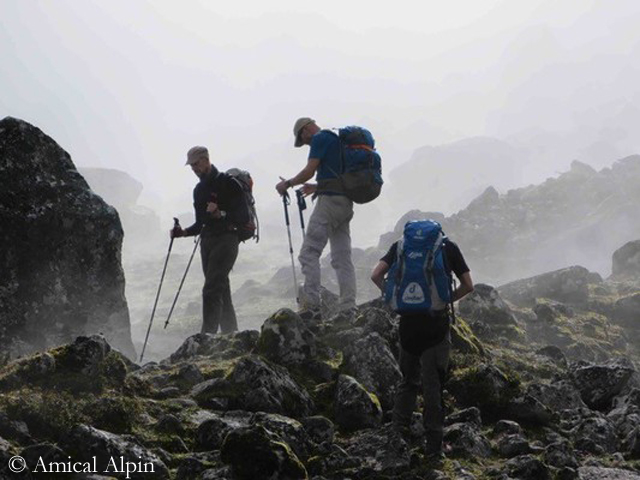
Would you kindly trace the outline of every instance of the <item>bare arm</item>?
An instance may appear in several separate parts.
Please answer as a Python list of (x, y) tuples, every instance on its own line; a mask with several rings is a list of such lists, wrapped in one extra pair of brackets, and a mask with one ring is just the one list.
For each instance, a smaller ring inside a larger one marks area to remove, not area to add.
[(313, 177), (320, 163), (320, 159), (314, 158), (310, 158), (306, 166), (295, 176), (288, 180), (281, 180), (276, 186), (278, 193), (282, 195), (287, 189), (293, 186), (304, 183)]
[(384, 276), (388, 271), (390, 267), (387, 263), (381, 260), (376, 266), (372, 272), (371, 279), (382, 292), (384, 291)]
[(461, 299), (468, 294), (474, 291), (474, 287), (470, 272), (466, 272), (459, 277), (460, 284), (453, 293), (453, 302), (457, 301)]

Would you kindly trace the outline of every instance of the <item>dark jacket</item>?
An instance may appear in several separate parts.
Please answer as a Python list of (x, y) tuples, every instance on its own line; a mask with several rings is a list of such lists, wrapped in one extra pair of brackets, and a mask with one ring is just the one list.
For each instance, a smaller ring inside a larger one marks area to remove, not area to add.
[[(185, 229), (186, 235), (191, 236), (201, 234), (205, 236), (216, 235), (237, 230), (237, 225), (242, 225), (250, 220), (242, 188), (237, 181), (225, 173), (218, 171), (213, 165), (210, 174), (201, 179), (194, 189), (193, 194), (195, 215), (196, 219), (194, 224)], [(217, 203), (220, 210), (227, 213), (225, 218), (217, 219), (205, 211), (209, 202)]]

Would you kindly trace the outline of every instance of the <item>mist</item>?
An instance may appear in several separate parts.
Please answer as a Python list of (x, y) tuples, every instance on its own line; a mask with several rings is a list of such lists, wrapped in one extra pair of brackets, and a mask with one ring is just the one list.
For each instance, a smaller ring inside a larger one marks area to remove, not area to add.
[[(578, 160), (599, 169), (640, 150), (636, 127), (640, 120), (640, 29), (640, 7), (636, 2), (572, 1), (394, 2), (388, 5), (330, 1), (314, 4), (289, 1), (228, 3), (196, 1), (79, 2), (72, 0), (4, 2), (0, 5), (0, 90), (0, 117), (15, 116), (40, 127), (70, 153), (77, 167), (121, 170), (143, 185), (136, 204), (154, 211), (158, 221), (142, 235), (125, 235), (125, 259), (152, 253), (156, 262), (163, 254), (174, 215), (188, 224), (192, 218), (192, 188), (197, 180), (185, 163), (186, 151), (195, 144), (207, 145), (217, 168), (241, 167), (252, 172), (263, 234), (260, 246), (242, 246), (253, 263), (264, 257), (259, 248), (272, 248), (264, 279), (289, 262), (282, 206), (274, 188), (279, 176), (291, 177), (305, 165), (308, 149), (293, 149), (292, 125), (297, 117), (309, 115), (325, 128), (356, 124), (370, 128), (383, 159), (385, 184), (381, 197), (374, 203), (357, 208), (352, 230), (355, 247), (372, 247), (409, 209), (455, 214), (490, 185), (502, 193), (556, 176)], [(427, 175), (407, 184), (410, 174), (427, 165)], [(294, 219), (294, 249), (298, 249), (302, 239)], [(188, 257), (192, 245), (184, 244), (178, 254)]]

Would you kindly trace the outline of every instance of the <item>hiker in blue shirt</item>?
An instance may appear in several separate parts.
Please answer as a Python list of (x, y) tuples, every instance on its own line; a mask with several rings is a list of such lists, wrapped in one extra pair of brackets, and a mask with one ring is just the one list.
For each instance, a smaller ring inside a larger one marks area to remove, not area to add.
[[(341, 145), (337, 135), (329, 131), (321, 129), (312, 118), (304, 117), (296, 121), (294, 127), (295, 147), (310, 146), (307, 164), (298, 174), (287, 180), (283, 179), (276, 185), (276, 189), (281, 196), (291, 187), (304, 184), (303, 190), (304, 195), (317, 194), (317, 202), (308, 224), (303, 244), (298, 256), (305, 279), (300, 314), (303, 318), (320, 320), (321, 316), (320, 307), (320, 288), (321, 284), (320, 257), (328, 241), (331, 251), (331, 264), (336, 272), (340, 293), (339, 308), (343, 310), (355, 308), (356, 294), (356, 277), (351, 255), (350, 222), (353, 216), (353, 201), (341, 192), (337, 180), (340, 165)], [(317, 185), (305, 184), (316, 174)]]
[[(429, 278), (424, 284), (427, 292), (424, 296), (415, 294), (420, 291), (419, 282), (410, 279), (406, 289), (390, 302), (393, 308), (401, 311), (399, 328), (400, 344), (400, 367), (403, 377), (397, 389), (392, 418), (394, 428), (403, 433), (408, 431), (421, 381), (423, 397), (423, 421), (425, 429), (425, 443), (426, 453), (429, 458), (438, 458), (442, 456), (444, 417), (442, 393), (448, 367), (451, 344), (450, 327), (452, 316), (447, 304), (459, 300), (474, 289), (470, 271), (458, 246), (443, 234), (437, 222), (427, 221), (423, 222), (407, 222), (403, 239), (394, 243), (372, 271), (371, 280), (389, 297), (390, 290), (402, 284), (401, 278), (410, 267), (410, 263), (415, 260), (420, 275), (429, 270), (424, 259), (436, 257)], [(434, 229), (435, 234), (439, 235), (437, 245), (430, 244), (429, 251), (411, 250), (408, 237), (411, 232), (411, 224)], [(435, 308), (426, 308), (421, 312), (420, 300), (432, 306), (439, 274), (448, 292), (445, 296), (447, 301), (443, 303), (439, 301)], [(452, 271), (460, 281), (460, 285), (453, 291), (451, 287)], [(410, 305), (401, 305), (404, 300)], [(405, 267), (398, 270), (399, 265)]]

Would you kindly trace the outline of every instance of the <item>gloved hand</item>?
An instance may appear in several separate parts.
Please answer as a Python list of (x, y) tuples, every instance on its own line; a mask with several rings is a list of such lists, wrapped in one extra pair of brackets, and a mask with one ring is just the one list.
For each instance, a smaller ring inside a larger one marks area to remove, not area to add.
[(186, 232), (180, 227), (176, 227), (170, 230), (170, 238), (174, 239), (172, 238), (182, 237), (186, 236)]

